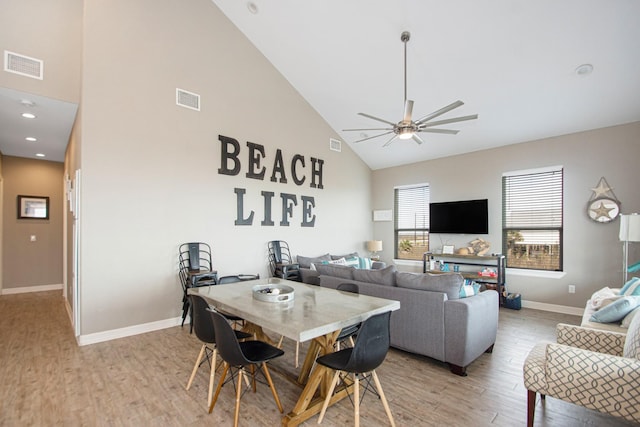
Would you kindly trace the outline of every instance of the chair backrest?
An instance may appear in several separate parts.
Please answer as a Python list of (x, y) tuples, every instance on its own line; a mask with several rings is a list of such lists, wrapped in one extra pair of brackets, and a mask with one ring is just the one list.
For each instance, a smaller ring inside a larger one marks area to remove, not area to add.
[(275, 241), (270, 241), (268, 244), (270, 258), (276, 263), (283, 264), (292, 264), (292, 258), (289, 247), (286, 241), (281, 241), (277, 240)]
[(213, 321), (213, 323), (217, 340), (216, 344), (218, 352), (222, 359), (232, 366), (243, 366), (251, 364), (251, 362), (247, 360), (242, 351), (235, 333), (228, 321), (223, 315), (215, 311), (210, 311), (210, 315)]
[(353, 283), (343, 283), (338, 285), (336, 289), (338, 290), (356, 294), (359, 294), (359, 287), (357, 284)]
[(391, 312), (387, 312), (372, 316), (363, 322), (360, 329), (354, 346), (351, 352), (350, 358), (345, 367), (344, 371), (351, 372), (362, 373), (371, 371), (375, 369), (384, 361), (390, 345), (390, 330), (389, 328)]
[(218, 284), (226, 284), (239, 282), (252, 280), (256, 280), (260, 278), (259, 274), (252, 275), (246, 274), (242, 274), (240, 275), (233, 275), (220, 277), (218, 280)]
[(179, 251), (180, 265), (186, 265), (189, 271), (212, 270), (211, 248), (207, 243), (199, 242), (190, 242), (180, 245)]
[(205, 299), (197, 295), (189, 295), (192, 308), (192, 322), (194, 330), (198, 339), (204, 342), (213, 344), (216, 343), (216, 338), (213, 321), (209, 313), (209, 306)]

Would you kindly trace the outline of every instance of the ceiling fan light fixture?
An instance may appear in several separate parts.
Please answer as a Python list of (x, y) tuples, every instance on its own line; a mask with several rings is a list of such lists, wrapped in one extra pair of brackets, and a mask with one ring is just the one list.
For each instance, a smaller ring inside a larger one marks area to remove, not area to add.
[(398, 131), (398, 138), (401, 139), (405, 140), (410, 139), (414, 136), (414, 130), (409, 127), (404, 127), (406, 128), (399, 128)]

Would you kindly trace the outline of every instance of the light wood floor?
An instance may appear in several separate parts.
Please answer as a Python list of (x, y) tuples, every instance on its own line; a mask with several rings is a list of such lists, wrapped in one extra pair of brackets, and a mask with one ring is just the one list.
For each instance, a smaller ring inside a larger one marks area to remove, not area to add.
[[(76, 345), (60, 292), (42, 292), (0, 296), (0, 426), (191, 426), (232, 425), (234, 403), (232, 387), (226, 385), (212, 414), (206, 412), (207, 368), (201, 368), (190, 391), (184, 388), (200, 347), (199, 341), (184, 326), (82, 347)], [(378, 373), (398, 426), (523, 426), (526, 420), (526, 394), (522, 379), (522, 364), (530, 348), (539, 340), (553, 340), (557, 322), (579, 323), (578, 317), (525, 309), (518, 311), (501, 309), (498, 337), (493, 354), (485, 354), (468, 367), (468, 377), (456, 377), (440, 362), (392, 349)], [(537, 403), (536, 426), (605, 426), (632, 425), (607, 416), (548, 397), (546, 404)], [(280, 424), (281, 417), (266, 386), (259, 386), (257, 394), (245, 393), (241, 406), (241, 426), (275, 426)], [(362, 426), (384, 426), (388, 424), (381, 402), (367, 394), (361, 408)], [(331, 427), (352, 425), (352, 407), (347, 399), (328, 409), (322, 425)], [(286, 412), (292, 408), (301, 389), (274, 372), (273, 378)], [(281, 369), (293, 369), (293, 343), (285, 341), (286, 355), (277, 362)], [(316, 415), (302, 425), (316, 425)]]

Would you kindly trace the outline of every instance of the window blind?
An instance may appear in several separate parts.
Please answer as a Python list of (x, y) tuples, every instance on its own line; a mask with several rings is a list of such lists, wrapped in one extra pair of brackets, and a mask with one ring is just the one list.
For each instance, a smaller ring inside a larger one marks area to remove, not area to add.
[(563, 169), (558, 170), (518, 175), (503, 176), (503, 228), (508, 229), (558, 229), (563, 227)]
[(428, 184), (424, 184), (419, 186), (395, 188), (395, 226), (396, 230), (424, 230), (429, 228), (429, 207), (430, 193)]

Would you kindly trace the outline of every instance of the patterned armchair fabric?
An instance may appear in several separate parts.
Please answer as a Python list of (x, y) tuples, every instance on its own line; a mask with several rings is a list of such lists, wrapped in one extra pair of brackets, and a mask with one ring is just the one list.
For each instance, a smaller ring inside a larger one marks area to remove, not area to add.
[(541, 394), (543, 399), (547, 395), (608, 414), (636, 422), (640, 422), (640, 345), (640, 316), (636, 316), (626, 335), (619, 333), (561, 324), (557, 327), (557, 343), (539, 343), (531, 351), (525, 361), (523, 370), (525, 387), (528, 391), (528, 426), (532, 426), (537, 393)]

